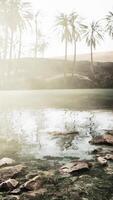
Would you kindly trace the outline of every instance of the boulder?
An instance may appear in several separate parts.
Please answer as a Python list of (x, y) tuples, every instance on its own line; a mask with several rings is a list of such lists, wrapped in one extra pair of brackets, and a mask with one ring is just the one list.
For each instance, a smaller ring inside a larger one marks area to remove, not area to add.
[(106, 135), (97, 136), (93, 138), (90, 142), (90, 143), (95, 144), (104, 144), (107, 145), (105, 144), (109, 145), (113, 145), (113, 135), (108, 134), (104, 134)]
[(84, 161), (74, 161), (76, 162), (69, 163), (65, 165), (60, 168), (60, 172), (67, 173), (71, 173), (80, 172), (84, 171), (89, 170), (90, 166), (89, 163), (88, 163)]
[(109, 145), (113, 145), (113, 135), (108, 134), (104, 134), (106, 135), (103, 135), (103, 137), (106, 143), (111, 144)]
[(23, 172), (23, 171), (25, 168), (25, 166), (20, 164), (21, 165), (12, 166), (4, 167), (0, 168), (0, 180), (1, 182), (5, 181), (10, 178), (14, 178), (12, 177), (16, 176), (22, 172)]
[(21, 192), (20, 186), (19, 188), (17, 188), (11, 191), (10, 193), (14, 195), (18, 195), (21, 194), (22, 190)]
[(105, 158), (101, 157), (97, 157), (97, 161), (100, 162), (98, 163), (104, 166), (107, 165), (107, 160)]
[(105, 159), (109, 160), (113, 160), (113, 154), (106, 154)]
[(41, 187), (42, 189), (43, 183), (43, 177), (39, 175), (40, 176), (37, 176), (24, 183), (25, 184), (21, 187), (24, 189), (32, 191), (36, 191), (40, 189)]
[(10, 158), (5, 158), (5, 157), (1, 159), (0, 160), (0, 167), (7, 165), (11, 165), (15, 163), (15, 160), (14, 160)]
[(8, 180), (1, 183), (0, 186), (0, 191), (5, 191), (12, 190), (17, 187), (18, 183), (19, 182), (14, 179), (8, 179)]
[(103, 136), (98, 136), (94, 137), (91, 141), (88, 141), (92, 144), (105, 144), (105, 142)]

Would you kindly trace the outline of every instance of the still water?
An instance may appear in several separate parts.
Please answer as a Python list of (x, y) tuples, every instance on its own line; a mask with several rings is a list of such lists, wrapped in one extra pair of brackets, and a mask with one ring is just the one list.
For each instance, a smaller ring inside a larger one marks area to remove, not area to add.
[[(43, 158), (48, 156), (57, 157), (75, 157), (83, 159), (87, 158), (91, 159), (91, 151), (96, 147), (89, 144), (92, 136), (102, 134), (113, 130), (113, 108), (112, 110), (113, 102), (113, 90), (82, 90), (60, 91), (26, 91), (20, 92), (15, 91), (11, 92), (11, 91), (0, 92), (0, 157), (9, 156), (19, 158)], [(66, 134), (71, 132), (76, 132), (79, 134)], [(58, 133), (64, 133), (62, 134), (57, 134)]]

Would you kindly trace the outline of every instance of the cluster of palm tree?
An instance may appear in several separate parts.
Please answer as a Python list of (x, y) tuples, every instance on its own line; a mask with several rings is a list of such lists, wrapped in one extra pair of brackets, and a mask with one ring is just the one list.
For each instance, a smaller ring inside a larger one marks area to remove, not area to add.
[(93, 61), (93, 50), (96, 49), (97, 44), (99, 44), (100, 40), (103, 40), (104, 32), (106, 32), (107, 31), (112, 38), (113, 40), (113, 12), (109, 12), (107, 16), (104, 19), (104, 28), (103, 25), (103, 20), (93, 21), (92, 22), (88, 24), (84, 23), (84, 20), (75, 12), (73, 12), (69, 14), (60, 13), (59, 16), (56, 17), (56, 25), (61, 31), (61, 41), (64, 42), (65, 42), (65, 61), (67, 61), (67, 55), (68, 47), (68, 43), (73, 43), (74, 45), (74, 57), (73, 62), (74, 60), (74, 67), (76, 63), (77, 46), (77, 42), (83, 38), (85, 41), (88, 47), (90, 47), (91, 61), (91, 70), (94, 74)]
[[(34, 57), (37, 57), (38, 52), (39, 52), (44, 55), (44, 52), (48, 45), (48, 43), (45, 39), (45, 37), (40, 31), (38, 18), (40, 14), (40, 10), (34, 14), (33, 14), (31, 5), (29, 2), (22, 0), (0, 0), (0, 56), (5, 59), (8, 58), (14, 58), (15, 51), (16, 53), (18, 58), (20, 58), (22, 53), (22, 43), (23, 33), (28, 32), (28, 28), (30, 30), (34, 30), (35, 32), (32, 37), (35, 37), (35, 44), (33, 44)], [(93, 63), (93, 51), (96, 47), (99, 42), (104, 39), (103, 38), (104, 32), (108, 32), (111, 38), (113, 39), (113, 12), (109, 12), (108, 15), (106, 15), (104, 19), (94, 22), (94, 21), (89, 24), (85, 23), (85, 20), (80, 17), (78, 13), (74, 12), (73, 12), (69, 14), (60, 13), (56, 18), (56, 22), (55, 26), (57, 26), (61, 32), (61, 41), (64, 42), (65, 46), (65, 61), (67, 61), (68, 53), (68, 43), (72, 43), (74, 52), (73, 55), (73, 59), (74, 67), (76, 64), (77, 56), (77, 45), (78, 41), (83, 39), (86, 43), (89, 48), (90, 48), (91, 56), (91, 68), (92, 72), (94, 72)]]
[(44, 49), (46, 45), (45, 41), (43, 38), (43, 42), (40, 43), (40, 48), (39, 50), (38, 41), (38, 31), (39, 31), (37, 19), (39, 14), (39, 12), (38, 12), (34, 15), (32, 12), (32, 7), (30, 3), (23, 0), (0, 0), (0, 56), (5, 59), (8, 58), (14, 58), (15, 51), (18, 54), (17, 57), (20, 58), (22, 53), (22, 41), (23, 33), (28, 31), (28, 29), (33, 29), (33, 25), (35, 28), (35, 33), (34, 56), (37, 57), (37, 51), (44, 51)]
[(32, 19), (32, 15), (30, 9), (31, 8), (30, 3), (26, 2), (21, 2), (21, 0), (1, 0), (0, 3), (0, 24), (1, 34), (0, 36), (3, 42), (2, 55), (3, 53), (4, 58), (8, 58), (6, 57), (12, 58), (13, 54), (13, 48), (16, 38), (18, 38), (18, 57), (22, 56), (21, 55), (22, 37), (22, 33), (24, 29), (25, 29)]

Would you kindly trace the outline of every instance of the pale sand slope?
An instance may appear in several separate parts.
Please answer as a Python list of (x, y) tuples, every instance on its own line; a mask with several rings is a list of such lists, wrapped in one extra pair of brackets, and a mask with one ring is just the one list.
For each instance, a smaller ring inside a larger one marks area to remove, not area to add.
[[(98, 53), (94, 53), (94, 61), (100, 62), (98, 61), (103, 62), (113, 62), (113, 52), (100, 52)], [(80, 61), (87, 61), (85, 60), (89, 61), (90, 59), (90, 54), (79, 54), (81, 55), (77, 55), (77, 60)], [(68, 59), (71, 60), (73, 59), (73, 56), (68, 56)]]

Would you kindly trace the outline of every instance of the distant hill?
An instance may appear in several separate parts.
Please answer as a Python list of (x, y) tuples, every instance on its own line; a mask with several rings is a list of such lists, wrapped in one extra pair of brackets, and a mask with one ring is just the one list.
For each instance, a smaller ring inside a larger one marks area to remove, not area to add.
[[(76, 66), (73, 66), (73, 61), (69, 59), (66, 63), (63, 59), (46, 59), (35, 58), (20, 58), (22, 59), (5, 60), (1, 60), (0, 63), (0, 89), (3, 90), (10, 90), (17, 89), (19, 90), (26, 89), (30, 90), (35, 89), (62, 89), (89, 88), (113, 88), (113, 62), (107, 62), (109, 61), (103, 62), (94, 62), (94, 70), (95, 74), (93, 76), (92, 74), (89, 61), (77, 61)], [(74, 67), (74, 76), (72, 76), (72, 73)], [(64, 70), (66, 74), (66, 75), (65, 79), (64, 77)]]
[[(97, 62), (113, 62), (113, 51), (111, 52), (102, 52), (94, 53), (94, 61)], [(77, 60), (80, 61), (90, 61), (90, 54), (81, 54), (77, 55)], [(69, 55), (71, 56), (68, 56), (68, 59), (71, 60), (73, 59), (73, 56)]]

